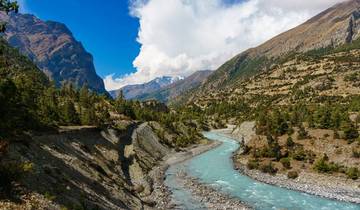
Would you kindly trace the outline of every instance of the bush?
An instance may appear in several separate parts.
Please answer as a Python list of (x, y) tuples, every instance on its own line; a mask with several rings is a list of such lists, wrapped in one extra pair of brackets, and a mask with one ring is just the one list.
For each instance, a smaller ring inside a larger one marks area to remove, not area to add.
[(322, 173), (326, 173), (330, 171), (329, 167), (326, 162), (322, 157), (320, 160), (316, 161), (315, 166), (314, 164), (314, 169), (319, 172)]
[(258, 169), (259, 168), (259, 164), (258, 160), (254, 159), (253, 160), (249, 160), (247, 164), (247, 168), (250, 170)]
[(283, 158), (281, 159), (280, 160), (280, 161), (284, 168), (289, 169), (291, 168), (290, 158)]
[(292, 137), (289, 136), (287, 139), (286, 145), (288, 146), (286, 147), (293, 148), (291, 147), (295, 146), (295, 144), (292, 138)]
[(287, 175), (288, 178), (292, 179), (296, 179), (298, 176), (298, 172), (294, 171), (289, 171)]
[(327, 162), (329, 159), (326, 153), (325, 153), (321, 159), (317, 160), (315, 164), (314, 165), (314, 169), (319, 172), (324, 173), (330, 172), (330, 168), (328, 164), (327, 163)]
[(19, 163), (15, 162), (11, 162), (9, 163), (4, 163), (0, 164), (0, 194), (3, 194), (7, 196), (10, 196), (12, 192), (12, 185), (14, 181), (18, 181), (23, 175), (24, 171), (23, 169), (23, 165)]
[(354, 127), (356, 126), (351, 125), (350, 126), (346, 126), (344, 129), (344, 133), (345, 137), (346, 140), (351, 141), (359, 137), (359, 135), (358, 130)]
[(302, 149), (298, 150), (293, 154), (293, 159), (300, 161), (302, 161), (306, 160), (306, 154), (304, 150)]
[(360, 172), (358, 168), (353, 167), (349, 168), (346, 172), (346, 174), (348, 177), (349, 178), (354, 179), (352, 180), (357, 180), (359, 177), (360, 176)]
[(308, 139), (306, 138), (310, 137), (308, 135), (308, 133), (303, 126), (301, 126), (299, 127), (298, 136), (298, 140)]
[(267, 163), (269, 164), (263, 164), (260, 166), (260, 170), (264, 173), (275, 174), (277, 173), (278, 169), (273, 166), (272, 162)]
[(354, 149), (353, 149), (352, 153), (353, 151), (353, 155), (351, 155), (355, 158), (360, 158), (360, 151), (358, 151)]
[(314, 168), (317, 171), (321, 173), (326, 173), (339, 172), (339, 171), (341, 168), (342, 167), (335, 163), (334, 162), (328, 163), (329, 158), (328, 157), (325, 153), (324, 156), (315, 163)]

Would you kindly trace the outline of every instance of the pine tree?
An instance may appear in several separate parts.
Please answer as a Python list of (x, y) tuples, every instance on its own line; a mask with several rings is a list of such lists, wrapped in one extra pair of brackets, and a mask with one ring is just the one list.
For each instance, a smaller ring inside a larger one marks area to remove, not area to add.
[(81, 118), (81, 124), (84, 125), (95, 125), (96, 123), (96, 115), (95, 108), (92, 106), (88, 108), (83, 108), (81, 111), (81, 115), (80, 120)]
[(85, 85), (84, 84), (80, 90), (79, 95), (79, 102), (81, 107), (85, 108), (89, 108), (91, 106), (90, 93), (88, 88), (86, 84)]
[(48, 125), (52, 124), (59, 121), (59, 113), (57, 105), (57, 91), (54, 83), (52, 83), (44, 92), (44, 94), (40, 97), (39, 108), (39, 114), (41, 118), (40, 120), (45, 124)]
[(67, 125), (71, 125), (78, 124), (79, 122), (79, 118), (77, 113), (75, 109), (74, 103), (70, 100), (65, 100), (62, 110), (63, 122)]
[(118, 99), (121, 100), (125, 100), (125, 96), (124, 95), (123, 90), (120, 90), (120, 92), (118, 96)]
[(317, 122), (319, 127), (323, 129), (327, 129), (331, 128), (332, 124), (331, 115), (330, 105), (326, 105), (321, 107), (320, 107), (317, 113)]
[(339, 109), (335, 109), (331, 114), (331, 123), (332, 127), (336, 129), (340, 128), (341, 123), (342, 119), (342, 117)]
[(111, 120), (111, 116), (110, 116), (109, 112), (106, 107), (101, 107), (99, 112), (98, 123), (97, 121), (98, 125), (100, 125), (101, 126), (109, 124)]

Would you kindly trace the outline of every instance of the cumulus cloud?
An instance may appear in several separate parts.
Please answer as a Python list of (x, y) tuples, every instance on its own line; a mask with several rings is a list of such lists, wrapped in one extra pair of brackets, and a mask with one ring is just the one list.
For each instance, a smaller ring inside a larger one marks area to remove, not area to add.
[(131, 14), (139, 19), (140, 27), (137, 40), (141, 45), (140, 53), (133, 62), (136, 72), (115, 79), (111, 74), (104, 79), (107, 90), (117, 89), (128, 84), (143, 83), (160, 76), (187, 76), (195, 71), (208, 69), (214, 70), (233, 56), (249, 48), (258, 45), (276, 35), (300, 24), (317, 13), (343, 0), (258, 0), (236, 1), (232, 4), (226, 4), (221, 0), (132, 0)]
[(17, 0), (18, 3), (20, 7), (20, 12), (23, 13), (29, 13), (29, 10), (27, 6), (26, 0)]

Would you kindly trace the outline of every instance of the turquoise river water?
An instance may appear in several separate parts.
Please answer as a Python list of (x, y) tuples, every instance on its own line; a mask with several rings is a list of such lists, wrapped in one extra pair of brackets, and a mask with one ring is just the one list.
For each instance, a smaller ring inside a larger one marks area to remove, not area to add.
[(326, 199), (300, 192), (286, 189), (258, 182), (246, 176), (242, 175), (233, 168), (233, 164), (231, 159), (232, 153), (239, 148), (239, 144), (234, 140), (223, 135), (213, 132), (207, 132), (203, 135), (212, 141), (221, 141), (223, 144), (215, 149), (202, 154), (187, 161), (170, 167), (166, 173), (166, 178), (165, 183), (173, 193), (174, 200), (176, 200), (181, 209), (190, 209), (195, 210), (206, 209), (204, 205), (193, 199), (191, 193), (182, 187), (176, 180), (175, 174), (180, 170), (185, 170), (188, 175), (198, 178), (200, 182), (212, 186), (220, 191), (228, 194), (233, 197), (237, 198), (256, 209), (261, 210), (287, 209), (296, 210), (360, 210), (360, 205), (332, 200)]

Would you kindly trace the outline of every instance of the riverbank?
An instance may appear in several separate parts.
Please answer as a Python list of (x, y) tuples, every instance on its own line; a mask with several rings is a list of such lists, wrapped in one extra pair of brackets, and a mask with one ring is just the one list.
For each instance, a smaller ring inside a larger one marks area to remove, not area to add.
[(203, 153), (213, 149), (221, 145), (221, 142), (212, 141), (207, 144), (193, 146), (192, 148), (188, 148), (187, 151), (172, 153), (166, 156), (160, 165), (151, 170), (149, 174), (153, 182), (153, 191), (151, 195), (144, 200), (155, 201), (154, 208), (159, 209), (176, 209), (176, 202), (172, 198), (172, 193), (165, 184), (164, 181), (166, 178), (165, 174), (170, 165), (178, 164), (190, 159)]
[(216, 189), (210, 186), (203, 184), (197, 179), (189, 176), (184, 172), (180, 172), (176, 174), (178, 182), (187, 189), (189, 189), (194, 198), (200, 201), (206, 208), (211, 209), (231, 209), (244, 210), (248, 210), (253, 209), (247, 205), (236, 198), (232, 198), (225, 194), (221, 193)]
[[(301, 172), (298, 178), (294, 179), (288, 179), (286, 175), (279, 173), (275, 175), (267, 174), (257, 170), (251, 170), (247, 169), (246, 164), (247, 160), (234, 158), (237, 153), (241, 152), (240, 148), (233, 156), (234, 168), (241, 173), (261, 182), (273, 185), (314, 195), (330, 199), (335, 199), (340, 201), (351, 202), (360, 204), (360, 181), (355, 181), (347, 179), (341, 177), (337, 177), (315, 173)], [(249, 141), (248, 137), (255, 134), (253, 129), (240, 129), (244, 133), (238, 132), (234, 135), (234, 128), (230, 128), (217, 131), (217, 132), (239, 141), (240, 142), (244, 140), (245, 143)]]
[[(174, 153), (169, 155), (165, 159), (161, 165), (155, 168), (150, 172), (150, 176), (153, 180), (153, 192), (148, 200), (157, 201), (154, 207), (157, 209), (181, 209), (177, 205), (175, 200), (172, 197), (172, 193), (165, 184), (164, 181), (166, 178), (166, 172), (170, 165), (179, 164), (192, 158), (208, 151), (214, 149), (222, 144), (221, 142), (211, 141), (211, 143), (194, 147), (185, 152)], [(209, 209), (232, 209), (247, 210), (251, 208), (237, 199), (229, 197), (228, 195), (218, 192), (215, 188), (201, 183), (195, 178), (189, 176), (184, 172), (180, 172), (176, 174), (176, 179), (178, 183), (190, 192), (194, 199), (203, 204)]]

